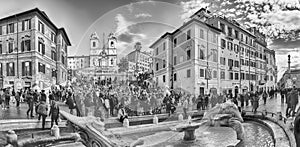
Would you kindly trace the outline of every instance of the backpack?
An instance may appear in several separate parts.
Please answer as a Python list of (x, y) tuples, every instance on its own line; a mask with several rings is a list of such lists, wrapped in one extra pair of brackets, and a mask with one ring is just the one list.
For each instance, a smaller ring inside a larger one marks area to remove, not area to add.
[(47, 112), (47, 105), (45, 104), (40, 104), (38, 107), (37, 113), (43, 115), (48, 115)]

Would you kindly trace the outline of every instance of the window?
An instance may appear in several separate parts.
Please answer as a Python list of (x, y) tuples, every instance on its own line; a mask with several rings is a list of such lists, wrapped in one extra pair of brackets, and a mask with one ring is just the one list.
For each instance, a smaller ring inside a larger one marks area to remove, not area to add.
[(31, 29), (31, 20), (29, 19), (25, 20), (23, 20), (22, 23), (22, 31), (29, 30)]
[(242, 79), (240, 80), (245, 80), (245, 73), (241, 73), (240, 78)]
[(212, 54), (213, 56), (213, 62), (218, 62), (218, 59), (217, 54), (214, 50)]
[(234, 61), (234, 65), (235, 67), (239, 67), (239, 61)]
[(232, 37), (232, 28), (231, 27), (227, 27), (228, 31), (228, 36)]
[(246, 80), (249, 80), (250, 78), (250, 76), (247, 72), (246, 76)]
[(29, 40), (23, 40), (21, 43), (21, 52), (28, 51), (32, 50), (31, 49), (31, 41)]
[(239, 80), (239, 73), (235, 73), (235, 80)]
[(174, 81), (177, 81), (177, 75), (178, 74), (174, 73)]
[(220, 57), (220, 64), (222, 65), (226, 65), (226, 58), (222, 57)]
[(241, 34), (241, 39), (242, 43), (244, 40), (244, 36), (245, 35)]
[(15, 69), (14, 64), (12, 61), (11, 63), (7, 63), (6, 67), (7, 67), (6, 71), (7, 69), (7, 76), (15, 76)]
[(231, 67), (233, 66), (233, 60), (232, 59), (228, 59), (228, 66)]
[(39, 21), (38, 25), (38, 29), (40, 32), (44, 34), (44, 24), (43, 23)]
[(204, 73), (204, 69), (200, 69), (200, 77), (204, 77), (205, 76)]
[(225, 24), (221, 23), (220, 24), (220, 28), (223, 33), (225, 33)]
[(38, 52), (40, 52), (43, 56), (45, 53), (45, 44), (43, 42), (39, 41), (38, 44)]
[(13, 42), (9, 42), (8, 45), (8, 53), (12, 53), (14, 51), (13, 46), (14, 46)]
[(174, 47), (178, 46), (177, 45), (177, 39), (176, 37), (173, 41)]
[(200, 38), (204, 39), (204, 30), (202, 29), (200, 29)]
[(96, 47), (96, 42), (92, 42), (92, 47)]
[(231, 42), (226, 43), (229, 45), (227, 47), (229, 51), (230, 49), (232, 52), (233, 48), (233, 43)]
[(166, 82), (166, 78), (164, 74), (163, 76), (163, 80), (164, 84)]
[(0, 26), (0, 35), (3, 35), (2, 28), (2, 26)]
[(12, 33), (14, 33), (14, 23), (10, 23), (12, 24), (8, 24), (7, 27), (7, 34)]
[(39, 62), (38, 65), (38, 72), (41, 72), (45, 74), (45, 64), (43, 64)]
[(2, 63), (0, 63), (0, 76), (4, 75), (3, 74), (3, 70)]
[(233, 73), (231, 72), (229, 72), (229, 79), (232, 80), (233, 80)]
[(22, 62), (22, 76), (32, 76), (32, 65), (30, 61), (25, 61), (27, 62)]
[(51, 52), (51, 59), (55, 61), (57, 61), (57, 56), (55, 51), (53, 49)]
[(163, 60), (163, 68), (167, 67), (166, 66), (166, 60)]
[(221, 71), (220, 73), (220, 77), (221, 79), (225, 79), (225, 71)]
[(4, 53), (3, 52), (2, 48), (2, 44), (0, 44), (0, 54)]
[(186, 52), (187, 56), (187, 60), (190, 60), (191, 58), (191, 50), (189, 48)]
[(157, 61), (156, 66), (156, 71), (160, 70), (159, 69), (159, 63)]
[(234, 50), (237, 54), (239, 51), (239, 47), (236, 43), (234, 46)]
[(248, 36), (246, 36), (246, 41), (245, 39), (247, 45), (248, 43)]
[(241, 59), (240, 61), (241, 65), (244, 65), (244, 59)]
[(186, 35), (187, 40), (191, 39), (191, 30), (188, 30), (187, 33), (187, 37)]
[(239, 39), (239, 33), (236, 29), (235, 31), (235, 38), (238, 39)]
[(199, 48), (199, 58), (203, 60), (204, 60), (204, 51), (203, 50)]
[(213, 78), (217, 78), (217, 71), (214, 70), (213, 73)]
[(55, 35), (52, 31), (51, 33), (51, 41), (54, 42), (55, 42)]
[(163, 46), (163, 50), (167, 49), (166, 48), (166, 43), (164, 41)]
[(190, 78), (191, 76), (191, 70), (189, 68), (187, 71), (187, 78)]
[(222, 49), (226, 48), (226, 41), (223, 39), (221, 39), (221, 45)]
[(65, 59), (64, 55), (61, 55), (61, 60), (62, 64), (65, 64)]
[(175, 66), (177, 63), (177, 56), (174, 56), (174, 61), (173, 62)]
[(217, 34), (213, 33), (212, 34), (212, 41), (213, 43), (217, 43)]

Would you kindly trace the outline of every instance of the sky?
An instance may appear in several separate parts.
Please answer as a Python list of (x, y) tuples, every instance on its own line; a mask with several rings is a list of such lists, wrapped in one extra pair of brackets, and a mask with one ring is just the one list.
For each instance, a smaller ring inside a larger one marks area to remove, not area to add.
[[(241, 21), (250, 19), (252, 23), (263, 22), (270, 22), (276, 24), (278, 29), (274, 29), (274, 25), (263, 30), (268, 33), (270, 32), (276, 35), (284, 30), (291, 34), (289, 31), (300, 28), (300, 10), (280, 11), (275, 7), (260, 15), (264, 19), (255, 19), (256, 15), (251, 15), (243, 16), (244, 11), (240, 8), (249, 4), (240, 5), (236, 1), (230, 0), (222, 1), (218, 0), (212, 1), (218, 5), (207, 4), (213, 2), (209, 0), (160, 0), (156, 1), (142, 0), (0, 0), (0, 5), (6, 7), (1, 7), (0, 12), (0, 18), (31, 9), (36, 7), (45, 12), (57, 27), (64, 27), (70, 39), (72, 45), (69, 49), (69, 55), (88, 55), (90, 43), (89, 39), (93, 31), (97, 33), (101, 41), (103, 36), (107, 36), (111, 32), (115, 33), (118, 39), (117, 47), (119, 56), (121, 57), (132, 51), (135, 43), (142, 42), (142, 50), (149, 51), (149, 46), (162, 35), (166, 32), (171, 32), (180, 27), (188, 16), (200, 8), (207, 6), (211, 11), (224, 12), (228, 16), (235, 17)], [(300, 52), (299, 48), (300, 44), (300, 39), (289, 40), (277, 38), (269, 41), (268, 48), (276, 50), (276, 60), (279, 72), (278, 79), (280, 79), (287, 66), (287, 55), (291, 53), (291, 67), (300, 68)], [(281, 3), (278, 7), (284, 6), (300, 8), (300, 4), (295, 0), (277, 0)], [(266, 1), (273, 1), (271, 0), (258, 0), (253, 3), (258, 4)], [(255, 0), (241, 0), (246, 1), (252, 2)], [(264, 5), (262, 9), (269, 8)], [(250, 5), (248, 10), (253, 10)]]

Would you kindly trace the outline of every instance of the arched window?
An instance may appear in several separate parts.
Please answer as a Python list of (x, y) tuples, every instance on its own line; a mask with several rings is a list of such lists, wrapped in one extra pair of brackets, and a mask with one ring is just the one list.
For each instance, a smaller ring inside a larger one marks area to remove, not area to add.
[(204, 60), (204, 51), (201, 49), (199, 49), (199, 58), (203, 60)]

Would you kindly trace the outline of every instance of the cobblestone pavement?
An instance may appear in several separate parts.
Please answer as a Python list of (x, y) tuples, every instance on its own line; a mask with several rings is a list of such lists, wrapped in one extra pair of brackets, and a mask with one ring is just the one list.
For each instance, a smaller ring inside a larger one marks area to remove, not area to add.
[[(20, 107), (18, 108), (15, 103), (11, 102), (10, 103), (10, 108), (5, 110), (2, 109), (2, 107), (0, 107), (0, 120), (7, 119), (28, 119), (27, 116), (28, 104), (26, 103), (20, 103)], [(60, 107), (60, 110), (63, 110), (69, 112), (68, 108), (61, 102), (59, 103)], [(37, 119), (37, 115), (35, 115), (35, 110), (33, 114), (35, 117), (32, 119)]]
[[(267, 98), (266, 104), (265, 106), (263, 100), (261, 97), (259, 102), (259, 106), (257, 110), (257, 111), (261, 111), (265, 110), (269, 112), (278, 113), (276, 112), (281, 112), (284, 117), (286, 117), (286, 109), (287, 105), (284, 101), (284, 103), (281, 103), (281, 98), (280, 94), (277, 94), (274, 98), (270, 99), (271, 98)], [(252, 109), (252, 105), (251, 107), (250, 103), (248, 107), (244, 107), (244, 110), (249, 111), (253, 110)], [(296, 110), (297, 110), (299, 106), (299, 102), (296, 108)], [(239, 104), (240, 106), (240, 103)]]

